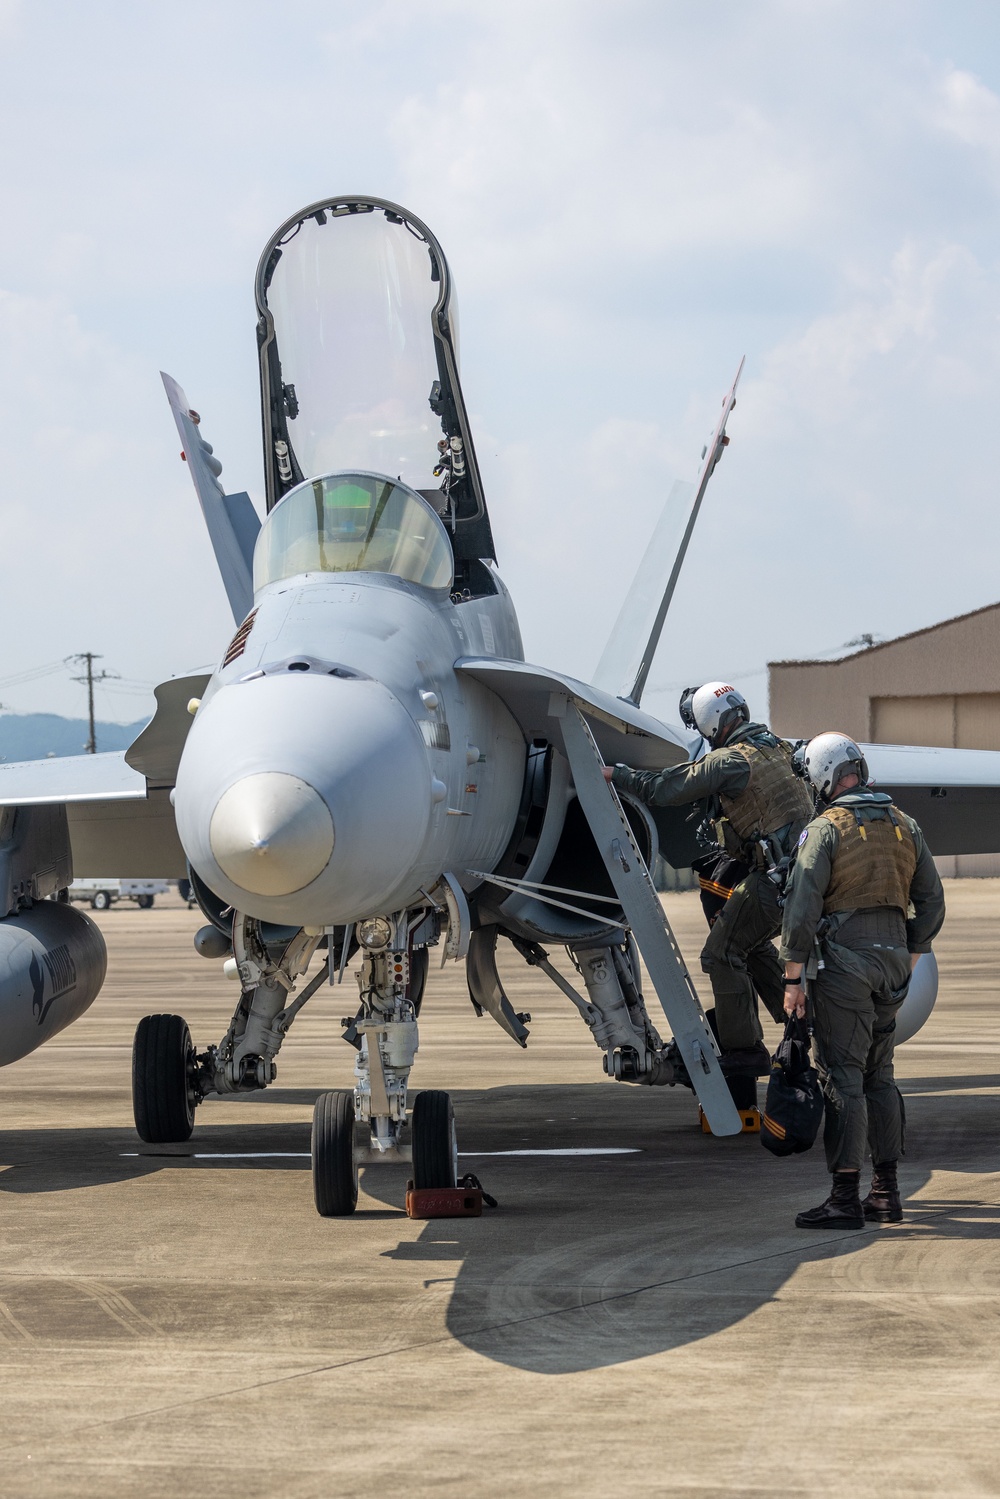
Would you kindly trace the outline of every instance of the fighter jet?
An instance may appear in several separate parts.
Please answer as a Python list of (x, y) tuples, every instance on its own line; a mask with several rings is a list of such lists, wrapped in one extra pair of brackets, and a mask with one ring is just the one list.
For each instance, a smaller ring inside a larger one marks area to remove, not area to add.
[[(0, 767), (0, 1064), (17, 1059), (80, 1015), (99, 993), (107, 958), (98, 928), (63, 899), (75, 863), (92, 874), (187, 876), (207, 921), (194, 941), (238, 983), (232, 1018), (220, 1039), (198, 1050), (182, 1017), (164, 1012), (141, 1020), (133, 1050), (133, 1114), (144, 1141), (185, 1141), (204, 1097), (264, 1090), (276, 1077), (276, 1058), (301, 1007), (322, 994), (347, 1010), (342, 1038), (355, 1052), (355, 1088), (322, 1094), (312, 1123), (315, 1206), (326, 1217), (355, 1211), (359, 1164), (406, 1158), (418, 1188), (455, 1185), (458, 1142), (449, 1094), (410, 1089), (432, 952), (465, 963), (471, 1003), (524, 1048), (531, 1016), (514, 1012), (498, 974), (501, 941), (554, 981), (591, 1031), (608, 1077), (638, 1086), (691, 1085), (715, 1134), (739, 1133), (742, 1123), (720, 1068), (717, 1046), (648, 874), (660, 849), (681, 866), (700, 852), (686, 815), (658, 814), (618, 796), (601, 775), (608, 761), (655, 769), (688, 758), (696, 742), (641, 710), (642, 692), (691, 531), (726, 438), (737, 384), (727, 394), (696, 485), (670, 496), (682, 539), (665, 558), (660, 532), (593, 685), (524, 661), (515, 608), (501, 576), (459, 374), (456, 310), (449, 267), (434, 234), (414, 215), (384, 199), (347, 197), (316, 202), (284, 223), (266, 246), (255, 277), (267, 514), (262, 524), (247, 494), (226, 494), (199, 416), (176, 381), (162, 377), (237, 626), (214, 671), (162, 684), (154, 717), (127, 752)], [(997, 827), (1000, 753), (915, 751), (902, 775), (881, 775), (942, 851), (1000, 845), (983, 830), (983, 808)], [(973, 806), (959, 833), (942, 838), (921, 800), (933, 787)], [(671, 1036), (661, 1039), (642, 994), (640, 951)], [(348, 1007), (334, 986), (357, 955), (358, 998)], [(579, 980), (572, 984), (549, 959), (552, 944), (567, 950)]]

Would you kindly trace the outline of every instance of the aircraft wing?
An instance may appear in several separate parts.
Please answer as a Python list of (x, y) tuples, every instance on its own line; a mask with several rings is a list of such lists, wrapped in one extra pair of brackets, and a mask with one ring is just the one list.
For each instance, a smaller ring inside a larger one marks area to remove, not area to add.
[(605, 763), (623, 762), (638, 769), (658, 769), (685, 761), (697, 737), (673, 728), (618, 697), (565, 675), (519, 661), (494, 658), (460, 658), (455, 664), (456, 671), (480, 681), (500, 697), (519, 724), (528, 740), (544, 737), (564, 751), (560, 716), (551, 716), (552, 696), (571, 699), (587, 718)]
[(153, 718), (127, 751), (0, 764), (0, 806), (65, 805), (75, 872), (85, 878), (180, 878), (186, 874), (186, 860), (178, 838), (169, 795), (191, 719), (186, 706), (192, 697), (199, 697), (210, 679), (205, 673), (168, 680), (155, 689), (157, 708)]
[(993, 751), (876, 744), (862, 745), (876, 787), (889, 793), (900, 807), (917, 820), (933, 853), (938, 855), (1000, 853), (1000, 751)]
[(75, 874), (90, 878), (180, 878), (186, 874), (186, 861), (177, 835), (168, 789), (150, 790), (145, 777), (126, 762), (127, 751), (0, 764), (0, 807), (65, 806)]
[(14, 806), (101, 801), (116, 801), (146, 797), (146, 780), (126, 763), (124, 751), (91, 755), (71, 756), (0, 764), (0, 806)]

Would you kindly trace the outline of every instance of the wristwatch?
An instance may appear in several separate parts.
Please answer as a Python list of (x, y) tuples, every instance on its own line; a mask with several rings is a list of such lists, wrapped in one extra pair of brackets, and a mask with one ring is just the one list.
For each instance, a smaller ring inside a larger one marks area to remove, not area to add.
[(783, 986), (786, 987), (800, 986), (802, 984), (802, 980), (801, 976), (797, 978), (791, 978), (787, 976), (783, 978)]

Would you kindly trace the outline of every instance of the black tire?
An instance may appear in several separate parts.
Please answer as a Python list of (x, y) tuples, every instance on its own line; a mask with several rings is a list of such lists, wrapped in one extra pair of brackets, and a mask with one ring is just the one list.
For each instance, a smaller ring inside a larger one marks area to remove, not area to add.
[(317, 1211), (323, 1217), (349, 1216), (355, 1211), (358, 1197), (358, 1173), (354, 1158), (355, 1113), (353, 1093), (344, 1089), (321, 1095), (314, 1106), (311, 1149), (314, 1198)]
[(137, 906), (141, 909), (149, 909), (153, 907), (154, 903), (154, 896), (151, 894), (141, 894), (137, 896)]
[(457, 1148), (453, 1108), (450, 1096), (447, 1092), (433, 1090), (419, 1093), (414, 1102), (411, 1119), (413, 1176), (416, 1189), (456, 1187), (457, 1183)]
[(98, 891), (93, 895), (91, 903), (93, 909), (101, 911), (107, 910), (111, 904), (111, 897), (108, 891)]
[(132, 1073), (133, 1108), (136, 1129), (141, 1139), (149, 1143), (179, 1143), (189, 1139), (193, 1131), (196, 1097), (192, 1079), (194, 1049), (189, 1029), (183, 1018), (175, 1015), (152, 1015), (143, 1018), (138, 1025), (133, 1046)]
[(410, 996), (417, 1018), (419, 1016), (427, 980), (429, 968), (429, 949), (425, 947), (413, 950), (410, 967)]

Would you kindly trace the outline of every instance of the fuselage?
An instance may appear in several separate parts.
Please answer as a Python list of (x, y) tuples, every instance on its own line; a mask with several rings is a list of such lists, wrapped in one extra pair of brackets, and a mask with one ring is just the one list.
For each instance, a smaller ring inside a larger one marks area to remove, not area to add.
[(496, 695), (453, 671), (455, 658), (471, 654), (523, 659), (513, 602), (494, 571), (491, 595), (466, 599), (380, 571), (314, 572), (281, 578), (257, 591), (254, 611), (232, 644), (197, 709), (180, 764), (174, 798), (179, 835), (192, 866), (214, 892), (236, 909), (264, 920), (297, 926), (338, 925), (417, 904), (443, 873), (493, 867), (508, 842), (518, 810), (525, 754), (524, 736)]

